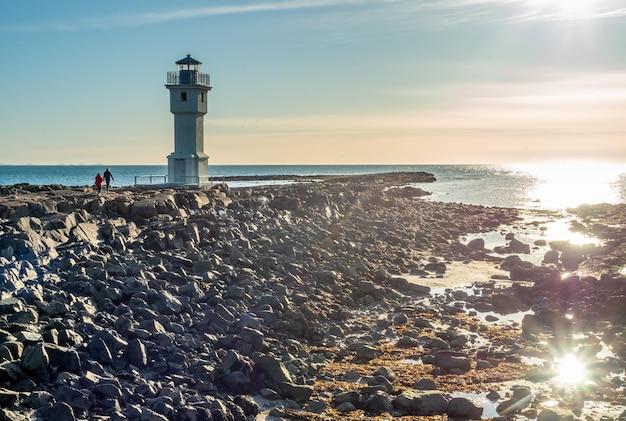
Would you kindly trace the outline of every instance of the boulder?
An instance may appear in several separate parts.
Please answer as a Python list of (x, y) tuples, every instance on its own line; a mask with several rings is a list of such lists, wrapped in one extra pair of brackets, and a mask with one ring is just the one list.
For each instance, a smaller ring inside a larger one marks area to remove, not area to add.
[(537, 417), (537, 421), (573, 421), (577, 418), (575, 414), (569, 410), (562, 408), (556, 407), (551, 408), (545, 408), (540, 411)]
[(451, 372), (457, 370), (464, 373), (471, 370), (471, 361), (468, 357), (464, 356), (451, 354), (446, 352), (437, 352), (435, 356), (434, 364), (445, 372)]
[(393, 407), (392, 399), (388, 393), (380, 390), (377, 390), (372, 393), (368, 393), (363, 396), (361, 400), (361, 408), (370, 413), (379, 414), (392, 411)]
[(408, 415), (422, 416), (441, 415), (445, 414), (448, 406), (448, 400), (443, 392), (437, 391), (429, 391), (407, 390), (398, 395), (393, 401), (393, 406), (400, 411)]
[(302, 403), (307, 402), (314, 391), (313, 386), (305, 385), (301, 385), (295, 384), (291, 382), (284, 382), (279, 384), (279, 390), (283, 393), (285, 397), (295, 400), (297, 402)]
[(254, 369), (259, 370), (269, 377), (275, 384), (292, 383), (292, 378), (284, 363), (272, 356), (268, 355), (262, 355), (254, 360)]
[(483, 412), (483, 408), (478, 405), (470, 399), (462, 397), (459, 397), (450, 399), (446, 413), (451, 418), (458, 418), (463, 419), (480, 420), (482, 416)]
[(480, 238), (476, 238), (472, 240), (466, 245), (470, 248), (475, 251), (479, 251), (484, 250), (485, 246), (485, 242), (484, 239)]
[(526, 305), (516, 297), (512, 295), (508, 294), (493, 294), (491, 297), (491, 303), (494, 307), (495, 311), (501, 314), (508, 314), (528, 310), (528, 306)]

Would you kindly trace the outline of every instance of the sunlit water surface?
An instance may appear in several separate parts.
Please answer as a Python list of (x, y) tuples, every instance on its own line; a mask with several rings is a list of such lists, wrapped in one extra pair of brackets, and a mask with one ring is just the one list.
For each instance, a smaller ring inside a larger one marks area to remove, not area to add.
[(429, 200), (468, 203), (487, 206), (497, 206), (533, 209), (544, 209), (557, 210), (578, 206), (582, 204), (615, 203), (626, 203), (626, 164), (584, 162), (552, 163), (496, 166), (461, 166), (450, 172), (448, 166), (441, 166), (439, 172), (434, 172), (437, 176), (437, 182), (424, 188), (434, 193)]

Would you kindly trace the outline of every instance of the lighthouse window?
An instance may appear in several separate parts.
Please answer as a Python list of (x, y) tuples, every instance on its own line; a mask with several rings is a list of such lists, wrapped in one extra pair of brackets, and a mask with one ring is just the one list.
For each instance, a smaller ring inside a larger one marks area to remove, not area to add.
[(201, 101), (203, 104), (204, 100), (204, 93), (201, 93)]
[(181, 101), (187, 101), (187, 93), (185, 92), (181, 92)]

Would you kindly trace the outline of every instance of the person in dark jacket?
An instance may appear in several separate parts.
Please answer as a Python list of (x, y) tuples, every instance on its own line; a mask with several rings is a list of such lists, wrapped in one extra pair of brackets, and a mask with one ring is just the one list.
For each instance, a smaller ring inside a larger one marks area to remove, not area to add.
[(95, 184), (97, 191), (98, 196), (101, 192), (102, 184), (103, 182), (103, 178), (99, 172), (98, 172), (95, 178)]
[(114, 180), (114, 178), (109, 168), (107, 168), (103, 174), (106, 185), (106, 191), (109, 191), (110, 185), (111, 180)]

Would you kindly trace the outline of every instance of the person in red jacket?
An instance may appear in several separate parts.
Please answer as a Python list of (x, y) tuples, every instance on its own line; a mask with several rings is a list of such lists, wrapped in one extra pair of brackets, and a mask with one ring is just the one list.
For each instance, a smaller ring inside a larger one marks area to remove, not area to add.
[(102, 188), (103, 178), (100, 173), (101, 172), (98, 172), (95, 178), (95, 183), (98, 194), (99, 195), (101, 191)]

